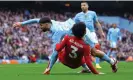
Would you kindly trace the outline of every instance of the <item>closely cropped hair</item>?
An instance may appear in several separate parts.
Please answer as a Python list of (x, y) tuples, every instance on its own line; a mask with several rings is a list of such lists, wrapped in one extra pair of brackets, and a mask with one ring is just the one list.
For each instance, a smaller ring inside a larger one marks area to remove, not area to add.
[(86, 31), (86, 27), (85, 23), (81, 22), (74, 24), (72, 28), (72, 32), (74, 35), (75, 36), (79, 38), (81, 38), (85, 35)]
[(89, 4), (85, 1), (80, 2), (82, 3), (86, 3), (87, 5)]
[(89, 8), (89, 4), (87, 2), (84, 1), (80, 3), (86, 3), (88, 6)]
[(42, 18), (39, 20), (39, 23), (52, 23), (50, 18), (46, 16)]

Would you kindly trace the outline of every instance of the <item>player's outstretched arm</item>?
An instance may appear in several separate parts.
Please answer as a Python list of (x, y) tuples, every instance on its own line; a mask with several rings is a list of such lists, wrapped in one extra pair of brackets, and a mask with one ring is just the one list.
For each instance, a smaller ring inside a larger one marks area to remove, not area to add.
[(56, 51), (58, 51), (58, 52), (62, 50), (64, 48), (68, 38), (68, 34), (67, 36), (66, 34), (61, 42), (56, 44)]
[(101, 25), (98, 20), (98, 18), (95, 12), (94, 13), (94, 20), (95, 24), (98, 29), (98, 31), (101, 37), (105, 38), (105, 34), (104, 33)]
[(20, 27), (28, 24), (39, 23), (39, 20), (41, 19), (32, 19), (22, 22), (17, 22), (13, 24), (13, 27)]

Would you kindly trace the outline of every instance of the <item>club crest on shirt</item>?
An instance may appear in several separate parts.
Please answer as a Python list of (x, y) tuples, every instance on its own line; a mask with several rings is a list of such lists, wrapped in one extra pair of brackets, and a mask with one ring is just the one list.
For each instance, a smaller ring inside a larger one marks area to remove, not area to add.
[(87, 19), (91, 19), (93, 17), (90, 15), (85, 15), (86, 20)]
[(85, 18), (86, 18), (90, 17), (86, 14), (85, 13)]

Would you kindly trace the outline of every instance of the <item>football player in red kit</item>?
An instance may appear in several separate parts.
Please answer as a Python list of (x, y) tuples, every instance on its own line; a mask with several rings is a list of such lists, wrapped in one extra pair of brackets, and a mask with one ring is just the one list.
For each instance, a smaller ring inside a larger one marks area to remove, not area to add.
[[(82, 39), (86, 32), (86, 27), (84, 23), (80, 22), (81, 23), (74, 24), (73, 28), (72, 26), (72, 31), (73, 35), (65, 35), (62, 41), (56, 45), (56, 50), (58, 53), (58, 57), (60, 62), (69, 67), (73, 69), (80, 67), (81, 65), (86, 63), (89, 68), (90, 69), (92, 73), (97, 74), (103, 74), (99, 72), (93, 67), (91, 60), (90, 53), (90, 49), (89, 45), (86, 45), (86, 44), (83, 39)], [(48, 66), (44, 72), (44, 74), (50, 74), (50, 69), (48, 69)]]

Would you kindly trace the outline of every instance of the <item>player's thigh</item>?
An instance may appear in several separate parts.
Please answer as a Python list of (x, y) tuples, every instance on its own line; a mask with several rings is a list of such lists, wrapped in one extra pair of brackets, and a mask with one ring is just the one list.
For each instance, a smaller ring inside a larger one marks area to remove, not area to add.
[(90, 45), (91, 48), (95, 47), (95, 43), (91, 40), (91, 34), (90, 36), (91, 32), (89, 31), (90, 30), (86, 28), (86, 33), (84, 37), (83, 36), (83, 40), (84, 40), (86, 44)]
[(110, 42), (110, 47), (115, 49), (116, 47), (117, 49), (117, 42)]
[(66, 66), (70, 68), (71, 68), (73, 67), (69, 64), (67, 62), (64, 55), (63, 56), (63, 52), (59, 52), (58, 54), (58, 58), (61, 63)]
[(69, 60), (67, 60), (63, 54), (64, 54), (64, 51), (62, 51), (58, 53), (58, 58), (61, 63), (68, 67), (72, 69), (75, 69), (79, 67), (84, 63), (85, 63), (85, 60), (83, 58), (81, 62), (77, 63), (70, 63)]
[(95, 32), (90, 32), (90, 36), (89, 34), (90, 38), (90, 39), (93, 43), (98, 44), (98, 40), (97, 36)]
[(103, 51), (99, 50), (94, 47), (94, 48), (91, 49), (91, 55), (97, 57), (102, 57), (105, 53)]

